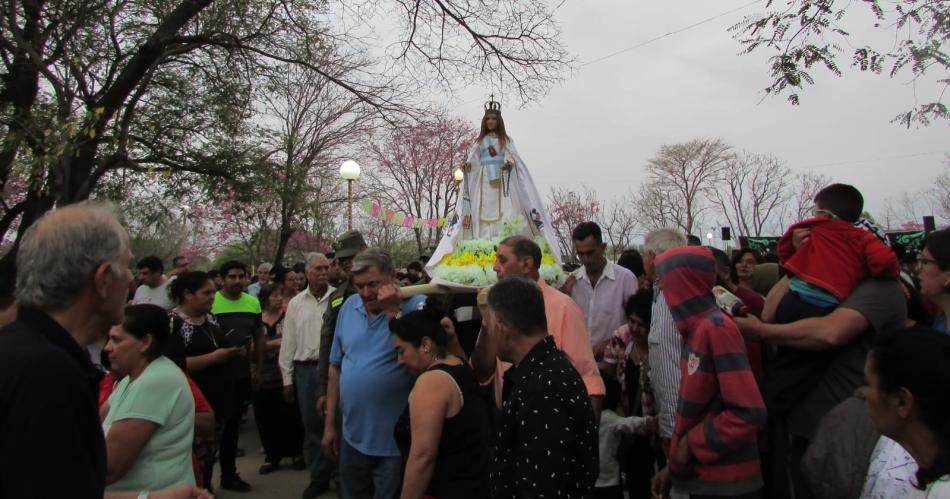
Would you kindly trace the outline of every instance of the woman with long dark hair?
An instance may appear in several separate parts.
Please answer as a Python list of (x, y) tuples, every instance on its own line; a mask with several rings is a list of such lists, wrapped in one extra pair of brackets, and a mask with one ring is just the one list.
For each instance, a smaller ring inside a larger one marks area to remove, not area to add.
[[(217, 429), (215, 433), (219, 439), (221, 430), (229, 418), (238, 417), (235, 413), (235, 382), (233, 369), (229, 365), (230, 360), (244, 354), (244, 349), (231, 344), (214, 317), (210, 312), (216, 289), (211, 277), (205, 272), (191, 271), (180, 275), (170, 285), (170, 296), (177, 306), (169, 314), (172, 326), (169, 350), (170, 357), (184, 367), (203, 393), (214, 410)], [(206, 484), (211, 486), (216, 440), (200, 442), (196, 450), (202, 469), (202, 476)]]

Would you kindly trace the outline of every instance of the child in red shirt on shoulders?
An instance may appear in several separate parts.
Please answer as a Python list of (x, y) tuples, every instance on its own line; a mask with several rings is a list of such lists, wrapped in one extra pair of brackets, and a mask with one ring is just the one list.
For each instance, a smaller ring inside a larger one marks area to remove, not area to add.
[[(832, 184), (818, 192), (815, 197), (815, 217), (793, 224), (778, 242), (778, 255), (783, 266), (790, 276), (787, 289), (781, 297), (775, 316), (775, 323), (790, 323), (804, 318), (824, 316), (834, 310), (862, 280), (869, 277), (897, 278), (900, 270), (897, 256), (876, 234), (860, 225), (863, 208), (863, 196), (855, 187), (845, 184)], [(832, 352), (806, 352), (781, 346), (771, 367), (766, 388), (766, 403), (771, 417), (780, 417), (795, 404), (822, 374)], [(807, 237), (796, 247), (795, 231), (807, 228)]]

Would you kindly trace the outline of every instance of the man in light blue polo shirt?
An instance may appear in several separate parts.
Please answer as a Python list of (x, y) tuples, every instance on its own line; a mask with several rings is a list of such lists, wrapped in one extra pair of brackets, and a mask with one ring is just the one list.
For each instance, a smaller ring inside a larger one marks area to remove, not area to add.
[[(370, 249), (354, 257), (351, 274), (359, 296), (349, 296), (339, 311), (330, 357), (326, 420), (322, 445), (325, 453), (338, 459), (342, 496), (348, 499), (391, 499), (398, 496), (402, 475), (402, 459), (393, 437), (395, 423), (406, 405), (414, 381), (409, 373), (398, 365), (388, 326), (390, 319), (417, 309), (426, 299), (421, 295), (403, 300), (395, 279), (395, 270), (387, 254), (377, 249)], [(342, 416), (342, 439), (337, 432), (337, 406), (339, 402)]]

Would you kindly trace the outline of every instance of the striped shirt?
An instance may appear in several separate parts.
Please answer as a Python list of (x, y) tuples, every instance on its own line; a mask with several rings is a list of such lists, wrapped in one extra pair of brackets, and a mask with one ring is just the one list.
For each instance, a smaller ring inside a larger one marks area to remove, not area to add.
[[(694, 495), (736, 496), (758, 491), (763, 485), (756, 434), (766, 426), (766, 410), (750, 367), (742, 337), (731, 317), (721, 312), (711, 291), (715, 278), (715, 262), (709, 249), (700, 247), (683, 247), (664, 252), (656, 261), (657, 272), (663, 284), (663, 294), (684, 340), (680, 369), (681, 374), (678, 407), (673, 435), (670, 445), (669, 471), (677, 490)], [(683, 439), (688, 441), (689, 457), (684, 461), (677, 451)]]
[(680, 377), (680, 359), (682, 355), (683, 341), (658, 283), (654, 283), (654, 297), (651, 323), (648, 339), (649, 348), (648, 355), (650, 367), (650, 379), (653, 387), (658, 415), (658, 424), (660, 436), (668, 439), (672, 437), (679, 395)]

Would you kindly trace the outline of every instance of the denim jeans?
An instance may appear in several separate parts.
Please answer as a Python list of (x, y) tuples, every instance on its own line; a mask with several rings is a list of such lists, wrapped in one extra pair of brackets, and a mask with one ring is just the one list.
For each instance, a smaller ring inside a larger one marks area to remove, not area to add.
[(366, 455), (351, 447), (341, 435), (340, 452), (340, 472), (342, 495), (345, 499), (395, 499), (399, 497), (401, 487), (403, 468), (402, 458), (398, 456), (394, 457), (383, 457)]
[(303, 449), (308, 463), (311, 481), (323, 485), (329, 485), (331, 474), (335, 467), (335, 463), (322, 454), (321, 445), (324, 427), (324, 418), (316, 412), (316, 390), (317, 364), (294, 363), (294, 379), (304, 430), (304, 440)]

